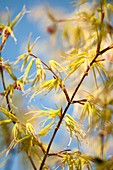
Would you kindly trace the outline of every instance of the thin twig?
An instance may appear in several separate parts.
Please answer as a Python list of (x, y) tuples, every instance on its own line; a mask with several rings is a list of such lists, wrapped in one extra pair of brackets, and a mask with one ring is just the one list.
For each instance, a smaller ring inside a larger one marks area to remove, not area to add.
[(37, 169), (30, 155), (29, 157), (27, 153), (27, 155), (31, 163), (33, 168), (35, 169), (33, 170), (37, 170)]
[(80, 100), (76, 100), (72, 101), (71, 105), (72, 104), (78, 103), (84, 105), (84, 103), (88, 100), (86, 99), (82, 99)]
[(62, 158), (61, 154), (64, 153), (70, 152), (72, 150), (70, 149), (65, 149), (67, 150), (63, 150), (58, 152), (53, 153), (49, 153), (48, 156), (58, 156)]

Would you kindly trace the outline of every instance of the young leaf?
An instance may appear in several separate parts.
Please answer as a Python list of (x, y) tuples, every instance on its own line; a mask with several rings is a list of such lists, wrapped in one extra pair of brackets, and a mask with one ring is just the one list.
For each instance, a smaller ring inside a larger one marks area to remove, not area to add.
[(27, 55), (25, 52), (24, 54), (20, 55), (17, 59), (14, 64), (16, 65), (18, 63), (26, 57)]
[(34, 129), (32, 125), (30, 123), (26, 123), (26, 134), (33, 134), (34, 133)]
[(12, 122), (17, 122), (18, 120), (18, 118), (10, 112), (8, 111), (6, 111), (8, 110), (2, 107), (0, 107), (0, 109), (8, 118), (12, 120)]
[(11, 66), (7, 64), (7, 65), (4, 66), (11, 78), (15, 81), (17, 80), (16, 76), (14, 74), (11, 69)]
[(41, 62), (39, 58), (37, 58), (36, 61), (36, 72), (37, 72), (36, 76), (33, 81), (32, 85), (33, 87), (35, 83), (36, 84), (40, 81), (41, 83), (44, 79), (45, 81), (46, 75), (46, 74), (45, 70), (44, 70)]
[(13, 121), (10, 119), (6, 120), (4, 120), (0, 121), (0, 125), (7, 124), (7, 123), (11, 123)]
[(31, 53), (37, 41), (40, 37), (37, 37), (31, 46), (30, 42), (31, 36), (33, 34), (30, 34), (28, 41), (28, 47), (27, 47), (29, 55)]
[(83, 56), (77, 58), (68, 65), (65, 67), (70, 70), (68, 71), (70, 72), (68, 72), (66, 77), (64, 78), (66, 79), (75, 71), (76, 71), (77, 68), (81, 66), (81, 63), (82, 65), (85, 61), (85, 57)]
[(49, 131), (51, 130), (54, 123), (54, 121), (51, 121), (49, 124), (42, 129), (41, 130), (39, 133), (40, 136), (44, 136), (48, 135)]
[(41, 83), (36, 87), (34, 88), (36, 89), (31, 98), (31, 100), (34, 96), (43, 92), (47, 92), (46, 93), (45, 95), (50, 92), (54, 87), (56, 91), (58, 90), (60, 83), (61, 85), (62, 80), (58, 78), (59, 79), (54, 79), (45, 81)]
[(33, 115), (29, 120), (29, 121), (35, 119), (37, 117), (47, 117), (44, 119), (48, 120), (51, 119), (55, 119), (56, 117), (60, 117), (61, 115), (62, 110), (63, 109), (59, 108), (55, 110), (47, 108), (45, 109), (47, 110), (33, 110), (27, 113), (26, 114), (26, 115), (33, 114)]
[(26, 69), (25, 68), (24, 78), (23, 76), (23, 80), (24, 82), (27, 78), (31, 68), (32, 67), (34, 62), (34, 58), (32, 59), (31, 59)]
[(13, 31), (15, 24), (16, 26), (17, 22), (19, 22), (22, 18), (26, 12), (26, 10), (25, 5), (22, 9), (22, 10), (14, 19), (10, 24), (10, 27)]
[(65, 71), (65, 69), (57, 62), (53, 60), (50, 60), (49, 62), (50, 66), (57, 70), (59, 72)]
[(66, 114), (65, 117), (65, 122), (66, 126), (70, 133), (71, 138), (73, 135), (77, 138), (78, 142), (82, 141), (80, 140), (85, 140), (86, 136), (85, 132), (83, 131), (77, 121), (76, 122), (74, 118), (73, 120), (73, 116), (72, 118), (69, 114)]

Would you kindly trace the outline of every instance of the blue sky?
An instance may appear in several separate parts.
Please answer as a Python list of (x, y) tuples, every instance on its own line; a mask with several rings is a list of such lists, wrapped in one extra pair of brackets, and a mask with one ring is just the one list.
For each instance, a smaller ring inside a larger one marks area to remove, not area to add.
[[(2, 53), (2, 57), (6, 60), (13, 61), (17, 58), (16, 57), (25, 52), (26, 45), (30, 32), (32, 32), (32, 40), (33, 40), (39, 36), (41, 37), (38, 41), (37, 46), (34, 51), (37, 54), (43, 59), (48, 62), (48, 59), (52, 57), (51, 55), (53, 55), (53, 51), (57, 50), (58, 49), (54, 46), (53, 45), (53, 49), (48, 46), (48, 40), (50, 39), (50, 35), (47, 32), (47, 27), (52, 23), (46, 17), (46, 11), (44, 11), (45, 7), (48, 5), (54, 9), (52, 10), (58, 10), (61, 15), (65, 14), (69, 14), (73, 9), (70, 4), (71, 0), (8, 0), (0, 0), (0, 13), (4, 13), (7, 12), (6, 8), (7, 6), (11, 14), (11, 19), (13, 19), (21, 10), (24, 5), (25, 5), (27, 10), (32, 12), (25, 14), (25, 15), (20, 22), (19, 22), (14, 31), (15, 36), (17, 39), (17, 44), (15, 44), (14, 40), (11, 38), (9, 38), (7, 43)], [(10, 164), (13, 163), (13, 169), (19, 170), (20, 169), (19, 160), (21, 157), (20, 158), (16, 156), (15, 157), (16, 153), (10, 161), (8, 165), (7, 163), (6, 167), (0, 168), (3, 170)], [(48, 105), (46, 105), (48, 97), (47, 95), (47, 98), (43, 99), (43, 103), (40, 103), (48, 107)], [(49, 107), (53, 106), (53, 108), (55, 107), (52, 102), (48, 101), (50, 105)], [(41, 11), (42, 15), (42, 19), (39, 15)], [(6, 14), (5, 19), (6, 20), (7, 19), (7, 15)], [(37, 13), (38, 10), (38, 15)]]

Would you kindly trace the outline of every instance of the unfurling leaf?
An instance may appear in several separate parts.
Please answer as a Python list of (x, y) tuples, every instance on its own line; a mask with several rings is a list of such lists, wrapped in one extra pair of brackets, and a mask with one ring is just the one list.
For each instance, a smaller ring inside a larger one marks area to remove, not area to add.
[(32, 67), (34, 62), (34, 58), (32, 59), (31, 59), (26, 69), (25, 68), (24, 78), (23, 76), (23, 80), (24, 82), (27, 78), (31, 68)]
[(33, 87), (35, 83), (36, 84), (40, 81), (41, 83), (44, 79), (45, 81), (46, 75), (46, 74), (45, 70), (44, 70), (41, 62), (39, 58), (37, 58), (36, 61), (36, 75), (33, 81), (32, 85)]
[(66, 70), (57, 62), (53, 60), (50, 60), (49, 63), (51, 67), (55, 69), (59, 72), (62, 72)]
[(25, 5), (22, 9), (22, 10), (14, 19), (10, 24), (11, 25), (9, 25), (12, 30), (17, 23), (18, 22), (20, 21), (26, 12), (26, 10)]
[(70, 70), (68, 71), (70, 72), (68, 72), (66, 77), (64, 78), (67, 79), (75, 70), (76, 72), (76, 68), (77, 70), (79, 66), (80, 68), (81, 64), (83, 64), (85, 61), (85, 56), (82, 56), (77, 58), (68, 65), (65, 67)]
[(78, 142), (82, 141), (80, 140), (85, 140), (86, 136), (86, 134), (81, 128), (78, 122), (72, 117), (68, 114), (65, 115), (65, 120), (66, 126), (70, 133), (71, 138), (73, 135), (77, 138)]
[(85, 168), (85, 169), (90, 170), (92, 169), (91, 165), (88, 159), (84, 158), (84, 154), (83, 156), (82, 153), (79, 151), (74, 151), (76, 152), (68, 153), (63, 153), (62, 156), (62, 164), (61, 164), (64, 168), (67, 167), (70, 169), (68, 170), (75, 170), (73, 169), (81, 170)]
[(34, 129), (32, 125), (30, 123), (26, 123), (26, 133), (29, 134), (33, 134), (34, 133)]
[(53, 79), (45, 81), (41, 83), (36, 87), (35, 86), (35, 91), (32, 96), (31, 99), (36, 95), (37, 95), (43, 92), (46, 92), (45, 95), (50, 92), (54, 87), (57, 92), (60, 84), (61, 84), (62, 80), (58, 78), (57, 79)]
[(7, 64), (4, 66), (11, 78), (15, 81), (17, 80), (17, 79), (13, 72), (12, 71), (11, 66)]
[(9, 26), (5, 26), (2, 34), (3, 36), (2, 41), (3, 45), (8, 35), (12, 35), (11, 36), (14, 40), (16, 43), (17, 41), (16, 37), (15, 37), (13, 32), (11, 28)]
[(37, 37), (31, 46), (30, 42), (31, 36), (33, 34), (30, 34), (28, 41), (28, 45), (27, 49), (29, 54), (31, 53), (37, 41), (40, 37)]
[(0, 109), (8, 118), (12, 120), (12, 122), (17, 122), (18, 120), (18, 118), (6, 109), (2, 107), (0, 107)]
[(59, 108), (55, 110), (48, 108), (45, 109), (47, 110), (33, 110), (27, 113), (26, 114), (26, 115), (33, 114), (33, 115), (29, 120), (29, 121), (35, 119), (37, 117), (46, 117), (46, 120), (54, 119), (61, 116), (62, 110), (63, 109)]
[(49, 124), (42, 129), (41, 130), (39, 133), (40, 136), (46, 136), (52, 128), (52, 127), (54, 123), (54, 121), (51, 121)]

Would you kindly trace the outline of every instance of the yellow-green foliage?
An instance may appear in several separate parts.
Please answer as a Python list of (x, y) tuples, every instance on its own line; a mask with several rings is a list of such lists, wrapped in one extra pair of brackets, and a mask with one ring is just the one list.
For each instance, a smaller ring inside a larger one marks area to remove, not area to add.
[[(2, 52), (7, 44), (8, 37), (11, 36), (15, 42), (17, 41), (13, 31), (16, 25), (27, 12), (24, 6), (21, 12), (11, 21), (9, 12), (7, 24), (0, 23), (0, 74), (2, 89), (0, 92), (1, 99), (0, 110), (0, 126), (2, 134), (0, 140), (5, 140), (1, 143), (6, 143), (6, 150), (0, 154), (0, 159), (4, 157), (4, 152), (7, 156), (14, 148), (18, 148), (18, 152), (25, 152), (34, 170), (51, 169), (57, 169), (57, 168), (73, 170), (81, 170), (86, 169), (91, 170), (93, 167), (97, 170), (108, 170), (113, 168), (113, 152), (111, 158), (108, 151), (112, 149), (111, 143), (113, 132), (113, 62), (113, 28), (112, 23), (113, 9), (113, 5), (105, 0), (95, 1), (91, 3), (86, 0), (80, 0), (70, 3), (76, 8), (73, 13), (65, 18), (59, 18), (47, 7), (47, 15), (51, 22), (55, 26), (55, 30), (48, 30), (51, 36), (54, 35), (56, 42), (61, 43), (63, 48), (57, 58), (48, 59), (49, 61), (42, 60), (41, 56), (34, 54), (34, 48), (37, 44), (38, 37), (31, 44), (31, 33), (26, 44), (26, 52), (18, 56), (12, 64), (9, 57), (6, 62)], [(41, 107), (39, 98), (41, 93), (47, 98), (47, 107)], [(18, 95), (20, 95), (22, 100), (26, 95), (27, 108), (21, 107)], [(14, 71), (16, 70), (19, 65), (19, 72), (22, 76), (18, 77)], [(0, 167), (6, 164), (7, 158), (0, 165)], [(18, 103), (14, 104), (16, 94)], [(61, 38), (57, 42), (57, 35)], [(11, 80), (7, 82), (7, 76)], [(30, 104), (28, 101), (32, 101), (32, 107)], [(50, 108), (48, 105), (52, 103)], [(94, 140), (94, 144), (90, 142)], [(79, 145), (76, 145), (77, 141)], [(37, 96), (39, 96), (38, 101)], [(70, 141), (68, 145), (66, 144)]]

